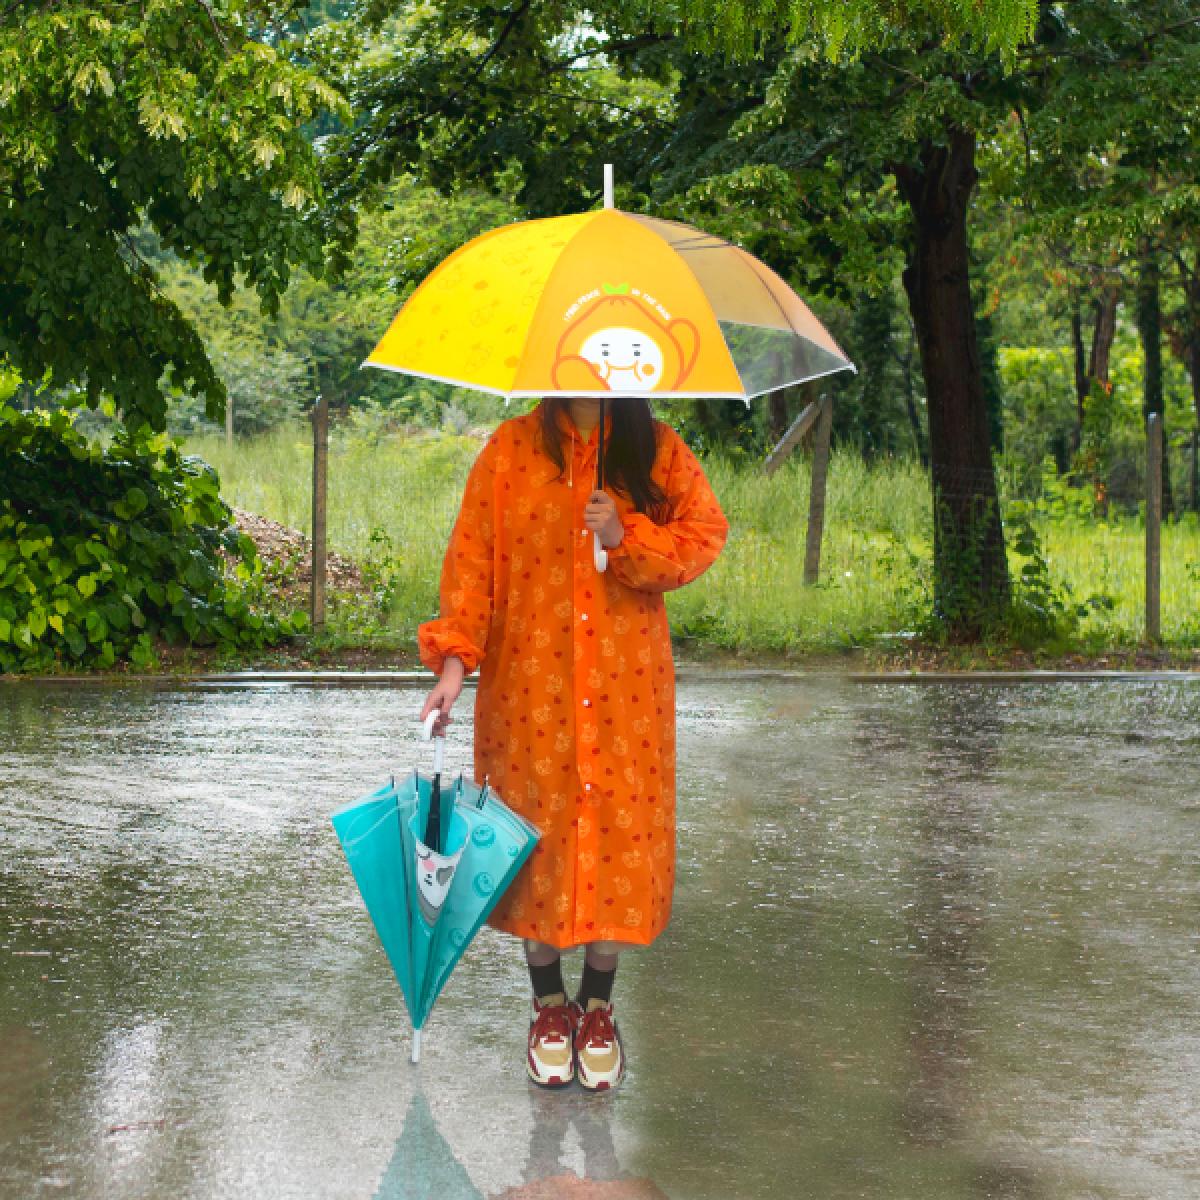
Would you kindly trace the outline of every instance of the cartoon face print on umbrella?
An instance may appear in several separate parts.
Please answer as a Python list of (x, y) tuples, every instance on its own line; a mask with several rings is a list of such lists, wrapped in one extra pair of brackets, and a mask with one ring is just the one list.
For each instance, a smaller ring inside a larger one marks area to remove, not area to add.
[(607, 391), (637, 393), (659, 390), (679, 390), (695, 364), (699, 343), (696, 325), (686, 318), (673, 318), (654, 298), (636, 287), (604, 285), (603, 293), (590, 292), (567, 311), (568, 324), (558, 344), (552, 371), (553, 384), (558, 390)]
[(616, 326), (596, 331), (585, 340), (580, 350), (580, 355), (612, 391), (637, 391), (656, 386), (663, 376), (663, 352), (655, 341), (637, 329)]
[(456, 870), (461, 851), (449, 857), (437, 854), (418, 842), (416, 850), (417, 868), (417, 892), (419, 909), (426, 923), (430, 925), (435, 923), (443, 906)]

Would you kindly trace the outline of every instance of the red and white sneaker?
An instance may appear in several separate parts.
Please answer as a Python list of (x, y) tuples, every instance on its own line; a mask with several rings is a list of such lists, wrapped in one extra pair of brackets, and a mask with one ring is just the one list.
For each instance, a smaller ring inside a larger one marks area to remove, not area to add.
[(610, 1090), (620, 1083), (625, 1067), (625, 1055), (613, 1014), (613, 1005), (593, 997), (588, 1003), (588, 1011), (582, 1012), (577, 1005), (578, 1023), (574, 1044), (579, 1081), (582, 1087), (594, 1091)]
[(528, 1037), (527, 1068), (530, 1078), (537, 1084), (547, 1087), (560, 1087), (570, 1083), (575, 1075), (574, 1039), (579, 1012), (578, 1006), (567, 1003), (565, 994), (557, 993), (544, 999), (548, 1002), (541, 1004), (535, 996), (532, 1002), (532, 1014)]

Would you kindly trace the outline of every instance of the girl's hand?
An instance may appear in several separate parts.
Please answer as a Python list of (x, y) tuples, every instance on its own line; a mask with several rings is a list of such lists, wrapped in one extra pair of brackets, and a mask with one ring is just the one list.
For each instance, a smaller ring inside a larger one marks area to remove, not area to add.
[(446, 729), (451, 720), (450, 713), (452, 707), (462, 691), (465, 674), (464, 665), (459, 658), (451, 656), (446, 658), (439, 681), (432, 689), (421, 711), (419, 719), (423, 722), (436, 709), (441, 711), (434, 724), (433, 737), (445, 737)]
[(596, 490), (590, 496), (584, 511), (584, 525), (597, 535), (604, 546), (609, 548), (619, 545), (624, 535), (623, 526), (618, 515), (614, 500), (604, 491)]

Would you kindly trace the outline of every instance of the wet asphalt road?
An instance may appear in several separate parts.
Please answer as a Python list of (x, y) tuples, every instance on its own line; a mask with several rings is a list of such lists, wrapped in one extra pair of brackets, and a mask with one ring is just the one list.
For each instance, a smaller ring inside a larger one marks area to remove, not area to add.
[[(670, 928), (653, 947), (623, 957), (614, 998), (632, 1066), (613, 1097), (538, 1092), (522, 1073), (527, 980), (515, 942), (485, 929), (438, 1002), (415, 1069), (401, 999), (327, 822), (330, 811), (424, 757), (414, 719), (419, 690), (0, 686), (0, 1197), (456, 1200), (509, 1197), (833, 1200), (837, 1198), (1195, 1200), (1200, 1187), (1200, 687), (1192, 682), (886, 686), (827, 679), (682, 682), (680, 686), (680, 878)], [(449, 747), (453, 765), (469, 762), (469, 720)]]

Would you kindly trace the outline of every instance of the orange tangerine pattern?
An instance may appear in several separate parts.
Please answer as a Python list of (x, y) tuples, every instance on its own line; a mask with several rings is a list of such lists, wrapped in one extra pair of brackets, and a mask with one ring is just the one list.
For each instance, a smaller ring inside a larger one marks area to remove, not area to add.
[(675, 680), (663, 592), (694, 580), (718, 557), (727, 536), (728, 524), (696, 458), (673, 430), (660, 423), (653, 475), (672, 502), (672, 520), (658, 526), (618, 494), (614, 498), (626, 533), (602, 575), (595, 570), (591, 534), (583, 528), (583, 513), (595, 476), (596, 432), (585, 443), (565, 416), (560, 418), (568, 464), (561, 477), (540, 446), (541, 409), (500, 424), (472, 467), (442, 567), (440, 617), (418, 628), (421, 661), (439, 675), (446, 656), (458, 655), (468, 670), (480, 669), (475, 712), (475, 772), (543, 833), (535, 852), (491, 913), (489, 925), (562, 948), (602, 939), (647, 945), (666, 927), (671, 911), (675, 861)]

